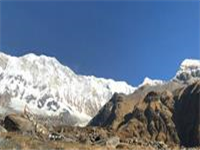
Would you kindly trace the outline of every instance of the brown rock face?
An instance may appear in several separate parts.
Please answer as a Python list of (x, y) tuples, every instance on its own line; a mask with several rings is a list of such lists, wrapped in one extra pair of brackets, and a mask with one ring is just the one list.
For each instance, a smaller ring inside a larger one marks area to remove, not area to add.
[(133, 99), (129, 99), (129, 97), (116, 94), (113, 97), (104, 107), (100, 112), (90, 123), (90, 125), (96, 126), (100, 125), (101, 126), (111, 127), (119, 133), (122, 138), (132, 138), (130, 137), (142, 138), (146, 141), (154, 140), (161, 141), (172, 144), (178, 144), (179, 140), (178, 135), (176, 131), (175, 125), (172, 119), (173, 107), (174, 102), (172, 93), (168, 91), (160, 92), (152, 91), (148, 93), (143, 99), (138, 99), (136, 104)]
[(93, 126), (97, 126), (108, 127), (112, 126), (112, 128), (117, 129), (118, 126), (121, 121), (123, 121), (124, 114), (125, 116), (127, 112), (131, 112), (133, 107), (133, 103), (131, 101), (133, 100), (128, 99), (128, 97), (127, 96), (123, 94), (119, 94), (115, 93), (110, 101), (100, 110), (99, 114), (98, 114), (93, 118), (89, 124)]
[(178, 134), (182, 145), (190, 147), (193, 146), (199, 146), (200, 144), (200, 82), (198, 82), (191, 85), (184, 89), (182, 93), (176, 101), (175, 106), (175, 110), (174, 117)]
[(151, 91), (147, 90), (147, 92), (142, 91), (138, 91), (146, 96), (133, 96), (137, 94), (134, 93), (130, 96), (123, 96), (119, 94), (115, 94), (111, 100), (105, 105), (97, 115), (90, 123), (89, 125), (94, 126), (102, 126), (111, 128), (116, 131), (121, 138), (135, 138), (142, 139), (145, 141), (160, 141), (168, 144), (169, 145), (181, 145), (190, 147), (193, 146), (200, 146), (200, 81), (187, 86), (174, 89), (169, 88), (156, 87), (151, 88)]
[[(136, 105), (133, 109), (132, 113), (127, 114), (124, 118), (124, 120), (120, 125), (118, 129), (118, 131), (122, 132), (123, 133), (130, 134), (135, 137), (139, 138), (143, 137), (142, 138), (147, 141), (152, 140), (161, 141), (165, 142), (169, 144), (178, 144), (179, 140), (178, 135), (176, 131), (175, 125), (172, 119), (172, 113), (170, 109), (161, 100), (161, 96), (163, 101), (167, 101), (163, 99), (168, 98), (162, 94), (169, 93), (169, 91), (165, 91), (165, 93), (160, 93), (154, 92), (152, 91), (147, 94), (143, 101)], [(169, 104), (167, 105), (171, 105), (173, 104)]]

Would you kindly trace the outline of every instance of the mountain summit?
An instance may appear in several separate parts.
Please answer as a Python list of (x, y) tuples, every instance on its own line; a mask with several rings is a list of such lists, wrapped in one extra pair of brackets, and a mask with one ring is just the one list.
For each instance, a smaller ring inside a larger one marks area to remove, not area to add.
[(180, 68), (176, 74), (175, 78), (174, 79), (179, 81), (183, 83), (187, 83), (197, 81), (200, 77), (200, 60), (188, 59), (186, 59), (181, 63)]

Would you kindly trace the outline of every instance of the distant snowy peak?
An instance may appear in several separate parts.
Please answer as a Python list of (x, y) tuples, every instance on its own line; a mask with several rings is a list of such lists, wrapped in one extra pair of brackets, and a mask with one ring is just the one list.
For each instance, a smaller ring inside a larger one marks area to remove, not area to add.
[(192, 70), (199, 69), (200, 67), (200, 60), (189, 59), (185, 59), (181, 64), (180, 69), (183, 70)]
[(174, 76), (174, 80), (179, 81), (183, 83), (189, 83), (200, 79), (200, 60), (190, 59), (186, 59), (181, 63), (180, 68), (177, 72), (175, 78)]
[(146, 76), (142, 84), (139, 85), (139, 87), (146, 86), (153, 86), (160, 85), (164, 83), (164, 81), (160, 80), (153, 80), (147, 77)]
[(82, 124), (83, 121), (88, 122), (90, 118), (94, 116), (98, 111), (112, 96), (115, 92), (129, 94), (134, 92), (135, 88), (129, 85), (125, 82), (119, 81), (115, 81), (111, 79), (98, 78), (93, 76), (89, 76), (79, 75), (75, 74), (69, 67), (63, 65), (58, 61), (54, 58), (43, 55), (38, 56), (34, 54), (28, 54), (23, 56), (17, 57), (4, 54), (0, 52), (0, 95), (1, 99), (0, 103), (0, 107), (6, 107), (11, 108), (17, 111), (22, 111), (25, 105), (31, 108), (33, 112), (39, 114), (54, 115), (58, 115), (64, 112), (68, 117), (75, 118), (77, 120), (76, 124)]
[[(175, 76), (172, 80), (173, 81), (177, 81), (183, 83), (189, 83), (193, 82), (197, 80), (200, 80), (200, 60), (190, 59), (186, 59), (181, 63), (180, 67)], [(146, 77), (143, 82), (143, 83), (138, 86), (138, 87), (147, 86), (153, 86), (165, 84), (166, 82), (162, 80), (154, 80), (147, 77)]]

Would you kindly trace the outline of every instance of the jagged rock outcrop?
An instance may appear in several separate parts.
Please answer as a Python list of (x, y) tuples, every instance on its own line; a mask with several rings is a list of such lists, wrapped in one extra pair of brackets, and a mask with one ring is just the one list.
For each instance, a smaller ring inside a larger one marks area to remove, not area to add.
[[(161, 141), (165, 142), (169, 144), (177, 144), (179, 143), (179, 139), (176, 130), (175, 125), (172, 119), (172, 111), (169, 109), (171, 104), (170, 102), (168, 103), (169, 107), (165, 104), (162, 103), (168, 100), (165, 99), (167, 98), (171, 99), (171, 96), (170, 98), (166, 96), (166, 92), (170, 95), (171, 95), (169, 91), (165, 91), (164, 93), (160, 93), (152, 91), (147, 94), (143, 101), (134, 106), (132, 113), (130, 113), (125, 116), (124, 117), (124, 121), (119, 125), (118, 130), (119, 131), (126, 134), (130, 134), (135, 137), (140, 138), (141, 136), (144, 140), (148, 141), (150, 140)], [(162, 100), (161, 102), (161, 98), (162, 96)]]

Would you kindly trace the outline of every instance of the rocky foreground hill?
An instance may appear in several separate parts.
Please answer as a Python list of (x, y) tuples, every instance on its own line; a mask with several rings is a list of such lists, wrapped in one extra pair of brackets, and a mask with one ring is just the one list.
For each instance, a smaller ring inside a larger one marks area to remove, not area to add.
[(141, 139), (146, 142), (155, 141), (161, 141), (168, 145), (172, 147), (176, 145), (190, 147), (195, 147), (200, 145), (200, 102), (200, 80), (188, 85), (178, 85), (175, 83), (169, 83), (174, 84), (173, 88), (169, 88), (169, 84), (164, 85), (160, 87), (142, 87), (132, 94), (127, 96), (122, 94), (115, 94), (112, 98), (99, 112), (91, 121), (88, 125), (95, 126), (99, 126), (109, 128), (111, 128), (121, 135), (122, 139), (130, 138), (134, 138)]
[(12, 114), (5, 117), (2, 121), (0, 146), (4, 149), (7, 148), (11, 149), (17, 147), (20, 149), (33, 149), (37, 148), (44, 149), (54, 148), (67, 149), (71, 148), (80, 149), (170, 149), (180, 149), (186, 147), (200, 148), (200, 117), (199, 113), (200, 107), (200, 80), (192, 83), (184, 85), (176, 82), (171, 82), (161, 86), (145, 86), (141, 87), (131, 95), (117, 94), (116, 92), (111, 99), (90, 122), (87, 127), (59, 126), (54, 126), (51, 124), (44, 124), (44, 121), (34, 116), (28, 109), (22, 115)]

